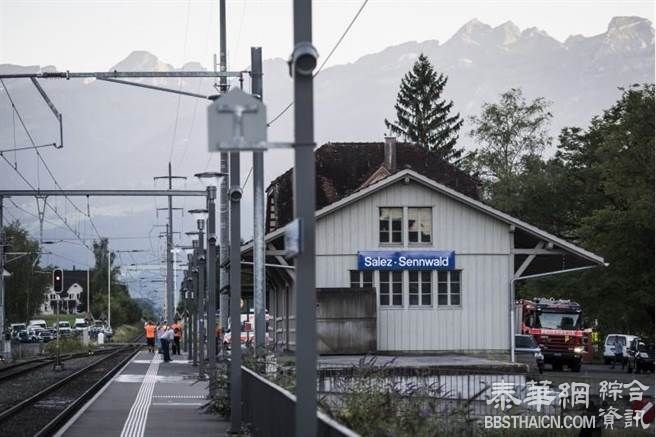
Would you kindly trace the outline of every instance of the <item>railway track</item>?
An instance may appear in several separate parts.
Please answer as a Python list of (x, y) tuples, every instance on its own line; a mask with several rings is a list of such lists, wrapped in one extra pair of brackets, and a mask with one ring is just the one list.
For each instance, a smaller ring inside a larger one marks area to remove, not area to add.
[(54, 434), (64, 423), (140, 350), (141, 345), (131, 344), (118, 347), (106, 354), (93, 357), (92, 361), (64, 377), (59, 379), (19, 402), (13, 404), (9, 407), (0, 412), (0, 436), (48, 436)]

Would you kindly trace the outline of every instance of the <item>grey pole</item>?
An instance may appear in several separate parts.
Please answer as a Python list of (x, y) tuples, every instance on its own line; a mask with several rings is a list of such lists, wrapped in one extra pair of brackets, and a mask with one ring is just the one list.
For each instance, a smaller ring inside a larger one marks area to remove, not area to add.
[[(253, 179), (254, 201), (254, 221), (253, 254), (255, 330), (255, 340), (256, 352), (258, 356), (264, 355), (266, 326), (265, 319), (265, 292), (266, 283), (265, 260), (265, 222), (264, 211), (265, 207), (264, 190), (264, 163), (262, 151), (254, 151), (253, 156)], [(251, 73), (252, 77), (251, 86), (251, 93), (260, 99), (263, 99), (262, 56), (262, 47), (251, 47)]]
[(109, 242), (107, 239), (107, 266), (108, 276), (107, 280), (108, 292), (108, 327), (111, 328), (111, 253), (109, 249)]
[(199, 251), (198, 262), (198, 282), (197, 305), (198, 329), (199, 329), (198, 338), (198, 345), (199, 379), (204, 379), (205, 375), (205, 342), (206, 338), (205, 317), (204, 313), (205, 309), (205, 297), (206, 261), (204, 245), (204, 231), (203, 233), (204, 219), (197, 220), (199, 234), (198, 238), (199, 244), (198, 253)]
[(292, 67), (294, 79), (294, 131), (295, 135), (294, 198), (295, 217), (300, 220), (301, 250), (295, 261), (296, 271), (295, 289), (296, 303), (296, 392), (297, 400), (295, 416), (295, 436), (314, 437), (317, 431), (316, 369), (317, 355), (316, 314), (315, 245), (315, 169), (314, 146), (313, 85), (313, 71), (316, 66), (316, 51), (312, 46), (312, 9), (311, 0), (294, 0), (294, 50)]
[(188, 254), (188, 273), (186, 285), (187, 289), (186, 311), (187, 315), (187, 327), (186, 338), (188, 358), (189, 361), (192, 361), (193, 357), (193, 339), (192, 328), (193, 324), (192, 317), (192, 312), (193, 280), (193, 258), (192, 254)]
[(90, 270), (88, 266), (87, 268), (86, 282), (87, 290), (87, 317), (90, 313), (90, 293), (91, 295), (90, 286)]
[[(173, 319), (174, 309), (173, 280), (173, 260), (172, 256), (173, 244), (173, 231), (172, 196), (168, 196), (168, 217), (167, 240), (167, 252), (166, 259), (167, 263), (166, 282), (167, 322), (171, 323)], [(168, 187), (170, 191), (172, 188), (172, 173), (171, 164), (169, 161), (168, 166)]]
[[(223, 333), (227, 329), (228, 323), (230, 297), (228, 293), (228, 272), (226, 266), (229, 256), (229, 203), (227, 195), (228, 187), (228, 180), (224, 177), (219, 180), (218, 190), (219, 202), (219, 220), (220, 224), (219, 241), (219, 248), (220, 278), (219, 288), (220, 296), (220, 322)], [(226, 29), (226, 19), (225, 0), (220, 0), (220, 70), (225, 72), (227, 68)], [(227, 175), (229, 171), (228, 158), (228, 154), (224, 152), (220, 152), (220, 172)], [(221, 93), (225, 93), (228, 89), (227, 78), (220, 79), (220, 89)]]
[(241, 199), (240, 176), (240, 157), (238, 152), (231, 152), (230, 157), (230, 191), (229, 195), (231, 204), (230, 211), (231, 236), (230, 253), (230, 308), (231, 330), (231, 368), (230, 380), (231, 402), (231, 433), (241, 432), (241, 337), (240, 303), (241, 299), (240, 228), (240, 203)]
[(5, 302), (4, 269), (4, 246), (5, 242), (4, 233), (3, 210), (3, 203), (4, 197), (0, 195), (0, 356), (4, 356), (5, 351)]
[(211, 399), (215, 398), (216, 386), (216, 292), (216, 212), (215, 203), (217, 188), (212, 186), (208, 186), (207, 206), (208, 212), (207, 247), (207, 291), (208, 289), (207, 306), (208, 344), (207, 343), (208, 359), (209, 389), (209, 394)]
[(192, 310), (192, 335), (193, 353), (192, 362), (193, 366), (198, 366), (198, 320), (197, 316), (198, 294), (198, 266), (197, 262), (198, 254), (198, 240), (193, 240), (192, 244), (194, 248), (193, 262), (192, 277), (192, 283), (194, 312)]

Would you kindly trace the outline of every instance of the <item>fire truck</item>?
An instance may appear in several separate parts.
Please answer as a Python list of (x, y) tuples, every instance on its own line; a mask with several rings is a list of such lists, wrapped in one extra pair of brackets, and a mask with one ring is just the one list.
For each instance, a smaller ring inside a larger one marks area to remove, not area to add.
[(537, 298), (532, 300), (520, 300), (517, 304), (517, 325), (522, 334), (532, 335), (542, 350), (546, 364), (551, 364), (553, 369), (560, 371), (565, 364), (572, 372), (579, 372), (581, 367), (581, 360), (586, 352), (587, 340), (587, 333), (583, 327), (583, 317), (580, 305), (570, 300), (557, 300), (545, 298)]

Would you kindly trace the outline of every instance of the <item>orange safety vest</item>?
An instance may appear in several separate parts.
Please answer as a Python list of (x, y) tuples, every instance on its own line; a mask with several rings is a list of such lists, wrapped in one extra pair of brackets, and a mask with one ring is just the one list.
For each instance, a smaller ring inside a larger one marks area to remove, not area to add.
[(153, 325), (148, 325), (145, 327), (146, 333), (146, 338), (155, 338), (156, 327)]
[(180, 338), (182, 335), (181, 325), (177, 323), (174, 323), (172, 326), (173, 332), (174, 330), (174, 335), (176, 338)]

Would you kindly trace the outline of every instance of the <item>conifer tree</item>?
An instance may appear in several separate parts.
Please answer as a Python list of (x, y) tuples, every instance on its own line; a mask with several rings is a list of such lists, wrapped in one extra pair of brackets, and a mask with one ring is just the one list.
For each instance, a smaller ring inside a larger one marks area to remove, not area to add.
[(463, 150), (455, 148), (459, 130), (463, 123), (459, 113), (451, 115), (453, 101), (448, 102), (441, 98), (448, 79), (444, 74), (436, 72), (426, 55), (421, 54), (409, 72), (402, 79), (395, 106), (397, 117), (396, 122), (391, 122), (385, 119), (385, 124), (391, 133), (401, 136), (407, 141), (416, 143), (430, 150), (446, 161), (453, 161), (459, 159)]

